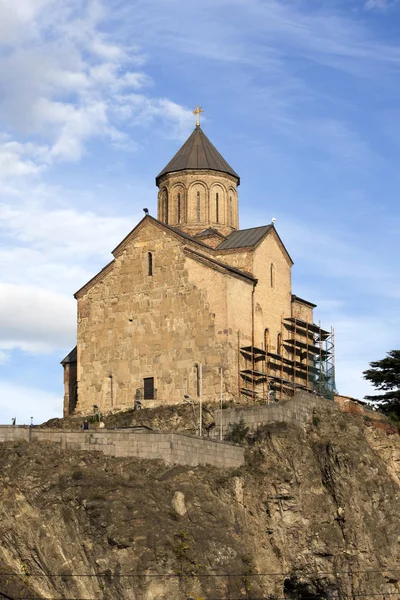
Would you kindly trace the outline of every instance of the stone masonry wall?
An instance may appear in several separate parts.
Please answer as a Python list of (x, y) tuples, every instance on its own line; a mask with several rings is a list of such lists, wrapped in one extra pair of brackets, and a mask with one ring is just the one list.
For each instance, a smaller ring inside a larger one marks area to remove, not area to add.
[[(263, 349), (267, 338), (269, 349), (273, 352), (277, 352), (277, 337), (281, 330), (281, 322), (282, 316), (291, 317), (291, 264), (279, 241), (275, 232), (271, 232), (254, 250), (248, 249), (229, 250), (217, 252), (218, 259), (235, 267), (249, 272), (259, 281), (255, 288), (255, 346)], [(237, 329), (243, 330), (249, 328), (244, 326)], [(273, 275), (271, 278), (271, 265), (273, 265)], [(269, 333), (264, 334), (267, 328)]]
[[(153, 377), (158, 399), (145, 401), (146, 406), (165, 403), (182, 403), (184, 394), (197, 395), (195, 363), (203, 363), (203, 398), (212, 401), (219, 397), (220, 367), (224, 367), (224, 392), (230, 397), (237, 393), (237, 333), (227, 319), (227, 298), (236, 297), (235, 307), (236, 315), (243, 314), (247, 326), (251, 319), (251, 294), (252, 284), (205, 266), (185, 255), (181, 240), (148, 221), (117, 256), (111, 270), (91, 287), (78, 295), (78, 401), (76, 412), (87, 412), (96, 403), (102, 412), (132, 406), (136, 390), (143, 387), (143, 378)], [(153, 276), (148, 275), (148, 252), (152, 254)], [(236, 325), (237, 320), (230, 315), (229, 320)]]
[(213, 433), (215, 437), (219, 437), (222, 411), (222, 431), (224, 436), (228, 433), (230, 424), (237, 423), (242, 419), (249, 428), (254, 431), (260, 426), (268, 423), (281, 422), (291, 423), (300, 427), (303, 427), (311, 421), (314, 409), (319, 407), (323, 408), (328, 406), (332, 409), (338, 409), (334, 402), (325, 399), (305, 392), (296, 392), (292, 399), (262, 406), (253, 406), (220, 410), (215, 412), (215, 418), (216, 426)]
[[(194, 235), (210, 227), (214, 228), (224, 235), (228, 235), (239, 226), (237, 185), (234, 177), (224, 173), (214, 171), (186, 170), (165, 175), (160, 182), (160, 190), (158, 196), (158, 220), (178, 228), (187, 233)], [(200, 214), (197, 213), (197, 193), (200, 193)], [(218, 222), (216, 211), (216, 196), (218, 192)], [(178, 193), (180, 200), (180, 209), (178, 212)]]
[(25, 426), (0, 426), (0, 442), (21, 440), (53, 443), (57, 444), (63, 449), (98, 451), (110, 456), (121, 457), (134, 457), (146, 459), (159, 459), (171, 465), (176, 464), (192, 466), (211, 465), (220, 468), (237, 468), (244, 464), (244, 448), (233, 444), (181, 434), (169, 433), (138, 433), (123, 431), (72, 431), (47, 429)]

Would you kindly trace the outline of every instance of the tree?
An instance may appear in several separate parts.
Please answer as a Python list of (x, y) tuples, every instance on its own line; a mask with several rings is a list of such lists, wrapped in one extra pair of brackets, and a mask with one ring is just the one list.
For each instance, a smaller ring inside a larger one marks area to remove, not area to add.
[(384, 359), (370, 363), (370, 368), (363, 372), (364, 379), (369, 380), (377, 390), (384, 391), (385, 393), (373, 396), (365, 396), (365, 399), (377, 402), (377, 406), (386, 414), (393, 414), (396, 419), (400, 419), (400, 350), (391, 350)]

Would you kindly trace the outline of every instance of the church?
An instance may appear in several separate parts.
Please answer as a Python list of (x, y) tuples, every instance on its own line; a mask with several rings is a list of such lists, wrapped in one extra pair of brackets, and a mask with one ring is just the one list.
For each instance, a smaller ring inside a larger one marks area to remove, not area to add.
[(286, 399), (297, 389), (313, 391), (332, 399), (335, 388), (334, 375), (334, 333), (313, 322), (315, 304), (292, 293), (291, 284), (292, 260), (273, 223), (247, 229), (239, 229), (239, 176), (212, 144), (201, 128), (198, 118), (200, 109), (196, 108), (197, 122), (192, 134), (156, 178), (158, 190), (158, 219), (145, 212), (145, 216), (112, 252), (113, 260), (74, 294), (78, 304), (77, 345), (62, 361), (64, 372), (64, 415), (91, 413), (95, 404), (102, 413), (130, 408), (139, 400), (143, 408), (184, 402), (188, 397), (214, 403), (222, 399), (252, 403)]

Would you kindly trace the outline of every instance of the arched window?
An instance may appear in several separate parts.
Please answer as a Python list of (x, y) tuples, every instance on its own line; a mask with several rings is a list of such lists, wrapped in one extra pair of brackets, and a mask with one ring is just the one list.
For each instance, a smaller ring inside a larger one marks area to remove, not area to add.
[(177, 202), (177, 222), (180, 223), (181, 221), (181, 197), (180, 193), (178, 193)]
[(280, 332), (277, 336), (277, 354), (280, 355), (281, 355), (282, 351), (282, 336)]
[(148, 276), (152, 276), (153, 274), (153, 256), (151, 252), (148, 252)]
[(216, 223), (219, 223), (219, 195), (220, 194), (216, 193)]
[(196, 218), (197, 222), (200, 222), (200, 210), (201, 206), (200, 201), (200, 193), (198, 190), (197, 194), (196, 211)]
[(271, 263), (270, 268), (270, 280), (271, 288), (274, 288), (275, 286), (275, 269), (274, 264)]
[(232, 196), (230, 196), (229, 199), (229, 225), (233, 226), (233, 209)]
[(269, 329), (267, 328), (265, 328), (264, 333), (264, 349), (267, 353), (269, 350)]
[(168, 223), (168, 208), (169, 210), (168, 203), (168, 193), (166, 189), (165, 190), (164, 188), (162, 197), (163, 211), (164, 221), (167, 225)]

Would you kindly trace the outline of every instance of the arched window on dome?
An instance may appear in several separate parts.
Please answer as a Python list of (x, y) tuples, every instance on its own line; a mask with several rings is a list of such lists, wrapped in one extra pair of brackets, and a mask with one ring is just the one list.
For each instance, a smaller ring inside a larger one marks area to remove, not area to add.
[(201, 202), (200, 199), (200, 193), (201, 192), (197, 191), (196, 210), (196, 218), (197, 222), (200, 222)]
[(168, 224), (168, 214), (169, 210), (168, 201), (168, 193), (166, 189), (164, 189), (162, 193), (162, 211), (165, 223)]
[(180, 193), (178, 193), (177, 200), (177, 223), (180, 223), (181, 221), (181, 197)]
[(233, 207), (232, 196), (230, 196), (229, 199), (229, 225), (233, 226)]
[(219, 223), (219, 195), (220, 194), (216, 193), (215, 205), (216, 215), (216, 223)]

